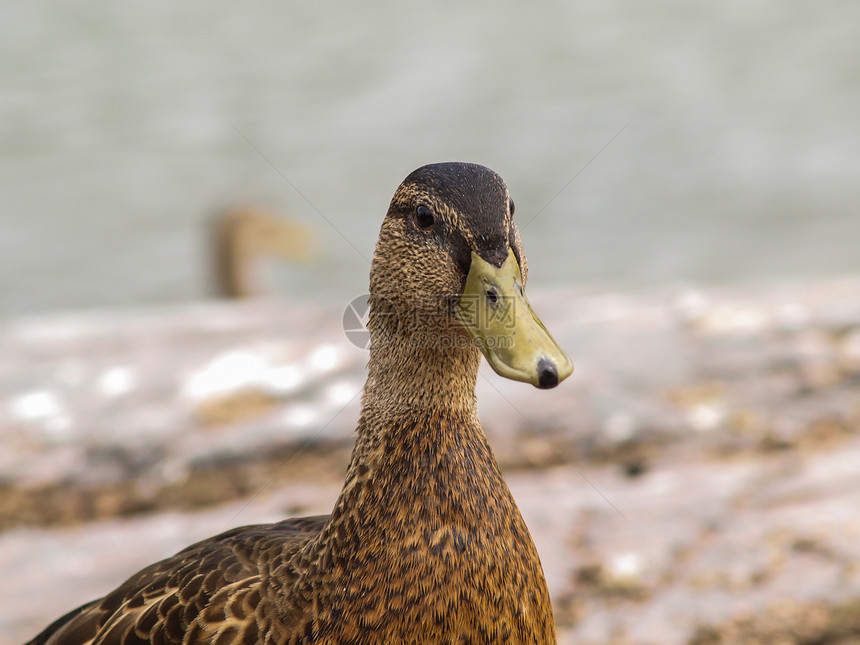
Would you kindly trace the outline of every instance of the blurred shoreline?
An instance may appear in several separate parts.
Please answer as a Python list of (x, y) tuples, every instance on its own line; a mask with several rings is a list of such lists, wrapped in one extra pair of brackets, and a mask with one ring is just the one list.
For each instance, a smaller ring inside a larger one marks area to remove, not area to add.
[[(31, 485), (73, 480), (88, 483), (126, 479), (130, 473), (175, 459), (168, 468), (177, 478), (193, 464), (243, 459), (259, 451), (313, 440), (349, 441), (365, 376), (366, 350), (352, 344), (343, 330), (344, 311), (331, 306), (270, 299), (239, 302), (202, 302), (173, 307), (85, 311), (26, 317), (0, 324), (0, 434), (8, 448), (0, 462), (0, 480)], [(843, 388), (848, 396), (860, 377), (860, 277), (714, 289), (668, 288), (636, 293), (585, 289), (546, 291), (531, 295), (533, 304), (557, 339), (574, 359), (576, 370), (569, 385), (546, 393), (495, 377), (484, 365), (478, 382), (481, 413), (502, 459), (524, 457), (509, 441), (531, 431), (569, 434), (572, 450), (595, 455), (617, 444), (719, 434), (737, 426), (751, 433), (768, 431), (773, 442), (790, 441), (796, 425), (821, 415), (838, 402), (817, 399)], [(528, 415), (518, 420), (486, 402), (500, 397)], [(793, 423), (778, 421), (794, 405), (799, 406)], [(88, 460), (86, 467), (71, 468), (73, 458)]]
[[(856, 489), (860, 463), (860, 276), (842, 279), (713, 289), (667, 288), (643, 292), (576, 289), (531, 293), (532, 305), (577, 366), (571, 381), (548, 393), (500, 379), (483, 365), (478, 385), (482, 423), (538, 544), (554, 600), (561, 642), (676, 643), (744, 642), (742, 634), (776, 634), (771, 623), (809, 629), (811, 611), (826, 630), (860, 595), (860, 530)], [(368, 354), (348, 341), (342, 329), (343, 310), (316, 304), (263, 300), (170, 307), (61, 313), (6, 321), (0, 330), (0, 568), (7, 574), (0, 588), (0, 630), (23, 640), (54, 615), (103, 592), (136, 568), (191, 541), (232, 526), (295, 514), (327, 512), (340, 487), (356, 421)]]

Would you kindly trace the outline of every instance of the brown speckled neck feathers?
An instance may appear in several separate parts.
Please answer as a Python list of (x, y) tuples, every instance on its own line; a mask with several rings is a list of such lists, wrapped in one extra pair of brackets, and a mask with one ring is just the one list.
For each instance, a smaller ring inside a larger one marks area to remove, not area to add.
[(294, 603), (296, 597), (314, 598), (314, 604), (328, 609), (320, 614), (316, 634), (337, 634), (333, 642), (378, 643), (553, 643), (555, 638), (549, 599), (536, 551), (514, 501), (504, 483), (480, 427), (467, 415), (429, 410), (422, 413), (388, 418), (384, 428), (373, 415), (362, 418), (358, 429), (362, 436), (353, 457), (346, 485), (320, 538), (301, 553), (297, 568), (314, 571), (314, 563), (323, 563), (334, 579), (328, 585), (316, 574), (298, 582), (283, 613), (303, 615), (309, 606)]

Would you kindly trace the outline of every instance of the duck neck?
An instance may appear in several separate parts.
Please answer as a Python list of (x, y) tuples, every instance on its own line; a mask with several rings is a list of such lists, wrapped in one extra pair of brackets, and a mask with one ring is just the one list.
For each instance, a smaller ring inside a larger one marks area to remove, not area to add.
[(389, 311), (378, 313), (372, 310), (368, 326), (371, 337), (370, 359), (368, 365), (368, 376), (362, 406), (369, 415), (390, 415), (400, 411), (443, 411), (476, 419), (477, 409), (475, 390), (480, 354), (465, 330), (450, 318), (440, 314), (420, 326)]
[[(477, 526), (486, 521), (485, 510), (498, 502), (500, 493), (506, 501), (509, 496), (477, 416), (475, 390), (480, 354), (459, 326), (448, 324), (449, 329), (430, 339), (417, 327), (390, 324), (394, 317), (372, 316), (368, 325), (371, 332), (371, 348), (369, 371), (355, 445), (344, 489), (334, 511), (332, 522), (336, 524), (342, 514), (349, 514), (353, 520), (367, 521), (369, 530), (384, 530), (390, 535), (407, 534), (429, 518), (433, 521)], [(410, 491), (410, 500), (402, 499), (403, 488)], [(467, 497), (475, 503), (462, 504)], [(416, 507), (404, 509), (405, 503)]]

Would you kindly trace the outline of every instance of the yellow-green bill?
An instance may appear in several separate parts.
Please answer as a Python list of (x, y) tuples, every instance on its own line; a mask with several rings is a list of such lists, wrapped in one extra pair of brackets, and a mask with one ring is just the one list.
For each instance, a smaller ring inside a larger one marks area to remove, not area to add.
[(520, 269), (511, 249), (501, 268), (497, 268), (472, 251), (471, 266), (462, 296), (455, 315), (468, 331), (494, 370), (503, 377), (529, 383), (540, 388), (553, 388), (573, 372), (573, 364), (551, 336), (532, 309), (524, 293)]

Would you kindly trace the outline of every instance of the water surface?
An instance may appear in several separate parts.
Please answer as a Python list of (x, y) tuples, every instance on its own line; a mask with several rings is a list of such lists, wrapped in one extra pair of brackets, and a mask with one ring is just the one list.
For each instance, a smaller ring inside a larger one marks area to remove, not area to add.
[(276, 291), (287, 296), (347, 301), (366, 289), (368, 263), (382, 216), (398, 182), (418, 164), (446, 160), (473, 160), (500, 171), (514, 195), (536, 285), (601, 284), (632, 286), (671, 282), (719, 282), (835, 275), (860, 271), (860, 4), (829, 0), (814, 5), (771, 1), (709, 3), (669, 0), (653, 3), (589, 1), (524, 7), (446, 2), (408, 6), (388, 1), (333, 8), (327, 4), (265, 2), (249, 6), (215, 2), (77, 3), (44, 0), (3, 3), (0, 15), (0, 316), (74, 308), (169, 303), (209, 297), (205, 221), (225, 203), (258, 201), (317, 229), (322, 246), (316, 266), (263, 268)]

